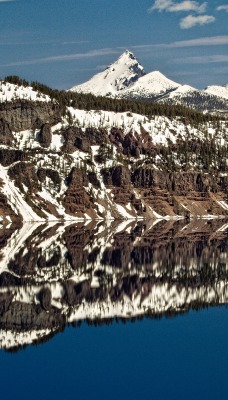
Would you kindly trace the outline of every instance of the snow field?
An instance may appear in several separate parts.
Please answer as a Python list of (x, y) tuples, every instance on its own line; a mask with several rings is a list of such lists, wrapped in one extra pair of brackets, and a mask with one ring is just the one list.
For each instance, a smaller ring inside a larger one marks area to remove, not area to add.
[(33, 101), (47, 102), (51, 102), (51, 100), (49, 96), (43, 94), (36, 91), (34, 91), (32, 87), (27, 87), (15, 85), (8, 82), (0, 81), (0, 102), (12, 101), (17, 99)]

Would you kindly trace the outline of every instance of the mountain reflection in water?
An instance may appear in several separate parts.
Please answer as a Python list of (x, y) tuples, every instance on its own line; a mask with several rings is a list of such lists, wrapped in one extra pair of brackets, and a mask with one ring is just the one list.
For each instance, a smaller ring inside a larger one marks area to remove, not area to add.
[(198, 309), (209, 306), (228, 303), (228, 251), (227, 230), (228, 224), (221, 220), (196, 220), (186, 225), (185, 221), (127, 222), (118, 223), (113, 221), (106, 224), (96, 222), (69, 224), (26, 224), (19, 228), (11, 226), (0, 231), (0, 348), (9, 350), (16, 349), (31, 343), (38, 343), (50, 338), (69, 323), (78, 327), (83, 320), (93, 324), (111, 323), (113, 319), (122, 320), (149, 317), (174, 316), (192, 309)]

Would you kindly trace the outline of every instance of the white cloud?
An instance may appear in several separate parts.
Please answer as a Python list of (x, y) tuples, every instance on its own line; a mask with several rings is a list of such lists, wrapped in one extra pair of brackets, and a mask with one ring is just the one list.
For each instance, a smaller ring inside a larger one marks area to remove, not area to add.
[(180, 27), (183, 29), (188, 29), (198, 25), (202, 26), (203, 25), (207, 24), (212, 23), (215, 21), (215, 17), (207, 15), (198, 16), (190, 15), (180, 20)]
[(228, 55), (209, 55), (205, 56), (197, 56), (181, 58), (181, 59), (179, 58), (172, 61), (172, 62), (182, 64), (196, 64), (219, 63), (228, 62)]
[(222, 5), (220, 6), (219, 6), (215, 9), (219, 11), (224, 11), (228, 12), (228, 5)]
[(8, 67), (17, 66), (32, 65), (48, 63), (69, 61), (73, 60), (90, 58), (97, 57), (114, 54), (118, 54), (118, 51), (113, 49), (100, 49), (96, 50), (92, 50), (87, 52), (81, 53), (76, 53), (65, 55), (60, 55), (29, 60), (18, 61), (6, 64), (2, 64), (1, 67)]
[(186, 11), (193, 11), (199, 13), (203, 13), (205, 12), (207, 7), (207, 3), (205, 1), (203, 4), (199, 5), (197, 2), (193, 1), (184, 1), (180, 3), (176, 3), (171, 6), (170, 9), (171, 12)]
[[(228, 35), (223, 35), (225, 36), (217, 36), (205, 37), (197, 38), (189, 40), (172, 42), (170, 43), (148, 44), (130, 46), (130, 48), (140, 50), (140, 49), (144, 50), (149, 50), (155, 48), (179, 48), (190, 47), (207, 46), (211, 46), (228, 45)], [(120, 49), (125, 49), (125, 47), (124, 47)]]
[(177, 3), (172, 0), (156, 0), (154, 4), (154, 5), (149, 8), (149, 12), (151, 12), (155, 10), (157, 10), (160, 12), (164, 11), (169, 12), (187, 12), (192, 11), (200, 14), (205, 12), (207, 7), (207, 2), (200, 4), (196, 1), (188, 0), (181, 1), (180, 3)]
[(173, 1), (171, 0), (156, 0), (153, 6), (152, 6), (147, 10), (150, 12), (155, 11), (153, 10), (163, 11), (167, 11), (169, 8), (173, 3)]

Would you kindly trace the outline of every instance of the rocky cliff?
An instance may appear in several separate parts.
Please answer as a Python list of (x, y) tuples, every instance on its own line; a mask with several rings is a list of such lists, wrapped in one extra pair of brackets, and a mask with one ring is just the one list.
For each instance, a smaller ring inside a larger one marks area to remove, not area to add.
[[(204, 120), (199, 114), (193, 114), (198, 120), (175, 115), (171, 116), (173, 109), (167, 108), (168, 115), (142, 115), (127, 111), (123, 112), (82, 110), (59, 101), (31, 88), (19, 88), (13, 84), (1, 82), (1, 89), (5, 97), (1, 98), (0, 109), (0, 219), (4, 223), (25, 221), (111, 219), (185, 218), (218, 216), (223, 217), (228, 215), (227, 195), (228, 186), (227, 165), (227, 121), (208, 117)], [(19, 92), (19, 97), (13, 96)]]

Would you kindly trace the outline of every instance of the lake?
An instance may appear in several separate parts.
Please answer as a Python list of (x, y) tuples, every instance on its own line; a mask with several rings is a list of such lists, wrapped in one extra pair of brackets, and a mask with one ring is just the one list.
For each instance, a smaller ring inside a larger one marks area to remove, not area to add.
[(22, 226), (10, 226), (0, 229), (0, 342), (1, 388), (2, 398), (8, 400), (29, 397), (33, 399), (131, 399), (228, 399), (228, 321), (227, 314), (228, 292), (228, 261), (227, 220), (196, 221), (126, 221), (119, 223), (115, 221), (78, 223), (26, 224)]

